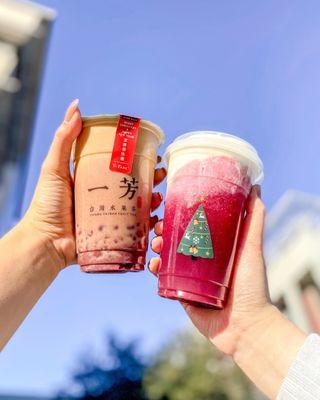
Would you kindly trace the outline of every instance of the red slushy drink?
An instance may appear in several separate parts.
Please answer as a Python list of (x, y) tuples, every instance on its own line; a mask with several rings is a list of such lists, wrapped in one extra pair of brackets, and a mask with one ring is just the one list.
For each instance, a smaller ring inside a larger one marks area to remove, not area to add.
[(75, 173), (75, 204), (76, 234), (78, 261), (83, 272), (101, 273), (139, 271), (144, 269), (149, 231), (150, 207), (155, 166), (157, 158), (157, 151), (164, 138), (161, 129), (153, 123), (133, 117), (116, 115), (112, 116), (83, 117), (83, 130), (76, 142), (74, 155)]
[(165, 157), (168, 163), (168, 183), (165, 210), (163, 237), (163, 248), (161, 254), (161, 266), (159, 276), (159, 296), (182, 300), (193, 304), (222, 309), (226, 303), (232, 275), (232, 270), (240, 226), (243, 219), (246, 201), (252, 185), (261, 182), (263, 175), (262, 163), (253, 147), (242, 139), (230, 135), (214, 132), (194, 132), (180, 137), (168, 147)]

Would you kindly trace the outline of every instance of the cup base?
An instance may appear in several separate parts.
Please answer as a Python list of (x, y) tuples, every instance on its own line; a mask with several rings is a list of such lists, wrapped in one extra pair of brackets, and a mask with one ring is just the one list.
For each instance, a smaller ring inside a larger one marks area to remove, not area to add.
[(175, 290), (178, 292), (188, 293), (191, 294), (198, 297), (196, 298), (213, 299), (217, 299), (224, 302), (227, 296), (228, 288), (220, 283), (215, 281), (206, 280), (188, 276), (177, 275), (165, 273), (161, 273), (160, 270), (158, 284), (159, 290), (167, 290), (165, 289)]
[(144, 270), (145, 260), (145, 253), (140, 251), (109, 250), (97, 250), (84, 252), (78, 254), (78, 262), (82, 272), (93, 273), (115, 273), (136, 272)]
[(123, 264), (92, 264), (90, 265), (80, 265), (80, 268), (81, 272), (90, 273), (117, 273), (136, 272), (143, 271), (144, 269), (144, 265), (142, 264), (129, 265)]
[(173, 300), (178, 300), (185, 303), (195, 306), (203, 308), (208, 308), (212, 309), (221, 310), (224, 308), (224, 301), (217, 299), (199, 295), (192, 293), (180, 290), (170, 289), (158, 289), (158, 294), (159, 296)]

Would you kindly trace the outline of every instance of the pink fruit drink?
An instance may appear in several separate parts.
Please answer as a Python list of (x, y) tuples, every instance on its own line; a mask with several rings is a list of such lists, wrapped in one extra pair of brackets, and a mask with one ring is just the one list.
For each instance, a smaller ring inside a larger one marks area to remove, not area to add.
[[(157, 150), (164, 137), (160, 128), (150, 122), (141, 120), (138, 129), (138, 134), (135, 146), (130, 150), (134, 151), (131, 172), (115, 171), (110, 169), (113, 157), (119, 115), (114, 116), (101, 116), (87, 117), (83, 119), (83, 130), (77, 141), (75, 148), (75, 200), (76, 234), (78, 261), (83, 272), (100, 273), (139, 271), (144, 269), (149, 231), (150, 208), (155, 164), (157, 159)], [(128, 148), (123, 153), (128, 154)], [(129, 148), (129, 142), (125, 145)]]
[[(165, 210), (163, 238), (164, 242), (162, 251), (158, 294), (164, 297), (180, 300), (205, 307), (224, 308), (230, 286), (234, 260), (241, 222), (243, 218), (247, 198), (253, 183), (260, 182), (262, 177), (262, 164), (253, 148), (245, 142), (230, 135), (207, 132), (199, 132), (181, 138), (168, 148), (167, 155), (169, 166), (168, 185)], [(236, 149), (240, 155), (230, 150)]]

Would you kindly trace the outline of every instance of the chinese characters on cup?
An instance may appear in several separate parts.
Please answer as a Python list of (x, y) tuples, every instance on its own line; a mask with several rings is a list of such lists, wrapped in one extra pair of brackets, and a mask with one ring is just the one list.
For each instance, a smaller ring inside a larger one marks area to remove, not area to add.
[[(133, 200), (139, 188), (138, 184), (138, 180), (134, 177), (130, 179), (124, 177), (120, 182), (119, 188), (122, 189), (123, 193), (119, 198), (119, 199), (123, 198), (127, 198), (129, 200)], [(109, 205), (104, 204), (100, 204), (98, 207), (90, 206), (89, 212), (91, 213), (97, 212), (114, 211), (114, 212), (118, 211), (135, 213), (137, 209), (136, 205), (129, 206), (124, 204), (117, 206), (113, 204)], [(107, 190), (109, 189), (107, 185), (101, 186), (90, 188), (88, 190), (88, 192), (92, 192), (95, 190), (101, 190), (99, 189)]]

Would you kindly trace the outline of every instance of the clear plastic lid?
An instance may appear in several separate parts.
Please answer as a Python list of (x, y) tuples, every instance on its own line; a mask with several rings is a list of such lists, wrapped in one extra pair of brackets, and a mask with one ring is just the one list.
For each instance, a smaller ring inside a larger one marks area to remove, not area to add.
[(168, 165), (171, 155), (177, 151), (191, 149), (203, 149), (204, 153), (207, 150), (211, 151), (215, 149), (217, 150), (226, 152), (243, 160), (249, 165), (252, 172), (252, 181), (254, 184), (258, 184), (262, 182), (264, 176), (263, 169), (263, 164), (257, 152), (253, 146), (246, 141), (236, 136), (222, 132), (212, 131), (192, 131), (177, 137), (167, 148), (164, 154), (164, 160)]

